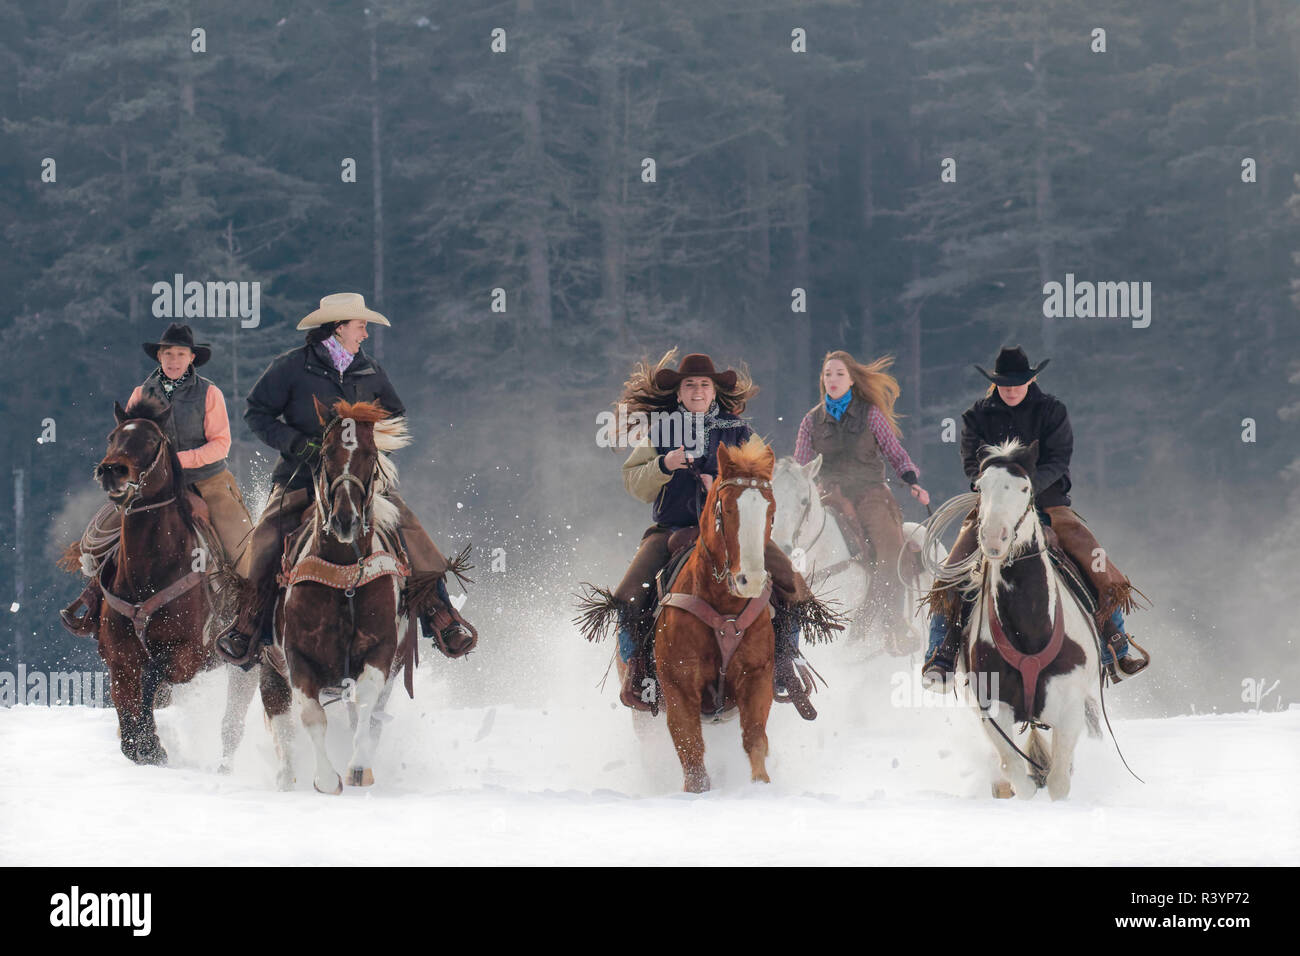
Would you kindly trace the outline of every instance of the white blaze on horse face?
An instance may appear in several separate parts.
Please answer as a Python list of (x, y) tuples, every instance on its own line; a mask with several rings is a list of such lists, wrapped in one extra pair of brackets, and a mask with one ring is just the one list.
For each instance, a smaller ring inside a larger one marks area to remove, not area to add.
[(736, 576), (735, 589), (737, 596), (749, 598), (758, 596), (762, 591), (766, 577), (764, 558), (769, 502), (757, 488), (747, 488), (737, 498), (738, 524), (738, 549), (739, 571)]
[(1021, 521), (1028, 508), (1032, 507), (1032, 488), (1029, 479), (1000, 466), (992, 466), (985, 469), (975, 484), (980, 497), (978, 539), (982, 552), (991, 559), (999, 560), (1007, 557), (1017, 540), (1024, 539), (1031, 533), (1029, 523)]

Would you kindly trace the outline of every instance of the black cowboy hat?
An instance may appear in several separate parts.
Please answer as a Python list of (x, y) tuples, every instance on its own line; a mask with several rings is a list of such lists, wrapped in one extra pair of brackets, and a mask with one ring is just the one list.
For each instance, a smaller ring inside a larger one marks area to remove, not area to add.
[(1036, 366), (1031, 367), (1026, 354), (1018, 344), (1013, 347), (1002, 347), (996, 359), (994, 372), (990, 373), (978, 365), (974, 366), (977, 370), (996, 385), (1005, 386), (1019, 386), (1028, 382), (1049, 363), (1051, 359), (1045, 359)]
[(208, 361), (211, 355), (211, 347), (206, 344), (195, 344), (191, 328), (187, 325), (172, 323), (167, 328), (159, 342), (147, 342), (142, 344), (143, 350), (153, 361), (158, 361), (158, 353), (160, 349), (170, 346), (181, 346), (191, 349), (194, 353), (193, 365), (197, 367), (201, 366)]
[(734, 388), (737, 380), (737, 373), (730, 369), (722, 373), (717, 372), (710, 357), (702, 353), (692, 353), (684, 356), (676, 370), (662, 369), (655, 374), (654, 382), (657, 387), (664, 390), (671, 390), (676, 388), (685, 377), (709, 377), (715, 384), (727, 389)]

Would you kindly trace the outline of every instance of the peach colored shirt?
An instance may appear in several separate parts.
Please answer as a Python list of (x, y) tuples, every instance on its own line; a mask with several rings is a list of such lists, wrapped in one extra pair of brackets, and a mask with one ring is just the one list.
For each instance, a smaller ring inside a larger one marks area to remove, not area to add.
[[(231, 446), (231, 434), (226, 406), (221, 390), (214, 384), (209, 386), (205, 399), (204, 431), (206, 443), (194, 449), (179, 451), (178, 456), (181, 466), (187, 469), (195, 469), (225, 459)], [(128, 406), (143, 396), (142, 386), (137, 386), (130, 397)]]

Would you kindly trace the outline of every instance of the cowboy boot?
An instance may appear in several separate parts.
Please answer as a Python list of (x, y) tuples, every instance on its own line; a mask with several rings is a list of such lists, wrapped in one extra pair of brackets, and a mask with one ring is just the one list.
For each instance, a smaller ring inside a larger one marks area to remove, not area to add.
[(791, 703), (804, 720), (816, 720), (817, 713), (808, 696), (816, 690), (813, 670), (798, 648), (798, 624), (793, 612), (781, 601), (774, 601), (773, 626), (775, 638), (774, 653), (774, 677), (773, 700), (780, 703)]
[[(949, 682), (955, 671), (956, 661), (972, 602), (963, 600), (958, 614), (948, 621), (940, 611), (933, 616), (931, 624), (931, 648), (922, 669), (922, 684), (924, 689), (946, 694)], [(936, 642), (935, 637), (942, 628), (942, 638)]]
[(420, 616), (420, 624), (425, 633), (432, 638), (435, 645), (447, 658), (454, 659), (463, 657), (476, 646), (478, 637), (476, 631), (459, 613), (451, 602), (446, 588), (445, 579), (439, 579), (436, 586), (438, 605)]
[(274, 604), (274, 600), (255, 600), (243, 605), (234, 622), (218, 636), (214, 645), (215, 652), (229, 663), (247, 671), (260, 662), (262, 646), (271, 644), (273, 640), (266, 618), (269, 607)]
[(1118, 609), (1101, 626), (1102, 649), (1101, 664), (1110, 682), (1116, 683), (1135, 676), (1145, 670), (1150, 663), (1150, 655), (1124, 629), (1122, 614)]
[[(100, 613), (103, 596), (97, 578), (92, 578), (79, 597), (66, 608), (59, 611), (60, 619), (64, 627), (73, 635), (79, 637), (86, 637), (94, 635), (98, 629)], [(85, 612), (80, 615), (76, 614), (79, 608), (84, 608)]]

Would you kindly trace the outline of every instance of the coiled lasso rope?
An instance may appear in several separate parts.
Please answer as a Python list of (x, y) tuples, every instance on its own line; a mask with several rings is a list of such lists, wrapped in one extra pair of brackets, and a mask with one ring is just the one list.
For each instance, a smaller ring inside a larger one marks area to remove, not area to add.
[(926, 531), (921, 557), (924, 568), (937, 581), (953, 582), (969, 578), (981, 560), (981, 552), (977, 549), (965, 559), (952, 565), (934, 559), (934, 545), (941, 542), (941, 538), (951, 524), (962, 519), (978, 503), (979, 493), (967, 492), (955, 496), (938, 507), (921, 525)]

